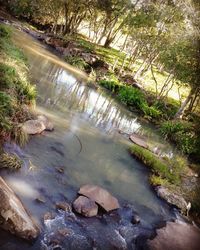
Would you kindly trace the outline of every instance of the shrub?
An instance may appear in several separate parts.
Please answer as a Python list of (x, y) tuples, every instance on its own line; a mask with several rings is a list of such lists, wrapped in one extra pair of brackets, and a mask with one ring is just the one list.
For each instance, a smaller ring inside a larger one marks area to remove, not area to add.
[(98, 83), (105, 88), (112, 92), (117, 93), (120, 89), (121, 85), (118, 81), (110, 80), (100, 80)]
[(162, 114), (160, 110), (156, 109), (158, 108), (154, 106), (150, 106), (150, 107), (146, 104), (144, 104), (142, 108), (143, 113), (144, 111), (145, 116), (156, 119), (156, 118), (160, 118), (161, 114)]
[(193, 130), (192, 124), (188, 122), (182, 121), (168, 121), (166, 122), (165, 122), (161, 125), (160, 130), (161, 133), (165, 138), (170, 140), (175, 143), (180, 150), (184, 153), (188, 154), (192, 153), (196, 151), (196, 146), (195, 148), (196, 142), (196, 136)]
[(175, 133), (182, 131), (182, 132), (186, 132), (190, 130), (191, 128), (191, 124), (187, 122), (179, 121), (169, 121), (165, 122), (161, 125), (160, 130), (161, 134), (166, 138), (169, 139), (173, 136), (174, 136)]
[(121, 86), (118, 96), (119, 100), (128, 106), (130, 106), (140, 110), (141, 111), (143, 109), (144, 105), (147, 105), (146, 102), (144, 95), (139, 89), (129, 86), (123, 86), (122, 88)]

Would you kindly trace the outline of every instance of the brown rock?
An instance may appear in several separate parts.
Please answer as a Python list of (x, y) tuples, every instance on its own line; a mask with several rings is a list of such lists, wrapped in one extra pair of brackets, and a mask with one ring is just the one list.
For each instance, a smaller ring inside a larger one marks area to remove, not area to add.
[(81, 187), (78, 193), (83, 195), (93, 200), (107, 211), (107, 212), (118, 208), (120, 207), (117, 199), (111, 195), (108, 191), (98, 186), (92, 185), (85, 185)]
[(140, 146), (146, 149), (148, 149), (149, 148), (145, 138), (144, 138), (141, 136), (134, 133), (135, 134), (130, 135), (130, 137), (129, 137), (131, 141)]
[(168, 202), (169, 203), (173, 205), (174, 205), (180, 209), (181, 209), (182, 212), (186, 213), (187, 211), (187, 203), (183, 197), (182, 196), (175, 193), (166, 188), (167, 187), (158, 186), (157, 188), (156, 186), (157, 195)]
[(77, 212), (87, 217), (89, 217), (96, 216), (98, 212), (98, 207), (94, 201), (89, 199), (88, 198), (83, 196), (80, 196), (73, 202), (73, 206), (76, 211)]
[(28, 240), (30, 239), (34, 239), (38, 236), (39, 232), (38, 228), (26, 211), (18, 197), (15, 194), (12, 189), (8, 186), (4, 180), (0, 177), (0, 212), (1, 224), (0, 226), (4, 229), (20, 237)]
[(192, 225), (180, 222), (167, 222), (167, 223), (166, 227), (157, 230), (157, 236), (152, 240), (148, 240), (148, 246), (150, 250), (199, 250), (200, 248), (200, 230)]
[(44, 131), (46, 127), (45, 127), (44, 123), (40, 120), (30, 120), (26, 121), (23, 125), (22, 128), (24, 131), (25, 132), (28, 134), (34, 135), (35, 134), (39, 134)]
[(67, 212), (71, 212), (72, 211), (71, 206), (71, 205), (66, 202), (58, 202), (60, 203), (56, 203), (56, 208), (59, 209), (63, 210)]

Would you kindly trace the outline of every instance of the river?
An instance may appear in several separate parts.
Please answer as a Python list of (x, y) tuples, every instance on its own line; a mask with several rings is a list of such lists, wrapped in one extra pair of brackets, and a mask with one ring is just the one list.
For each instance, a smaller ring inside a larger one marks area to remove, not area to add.
[[(41, 237), (34, 243), (30, 245), (13, 237), (8, 237), (6, 233), (0, 232), (6, 237), (0, 237), (0, 249), (52, 249), (45, 245), (45, 241), (53, 226), (59, 228), (59, 223), (63, 224), (63, 214), (57, 214), (55, 225), (49, 227), (43, 224), (43, 215), (49, 211), (55, 211), (55, 203), (64, 200), (72, 202), (80, 186), (84, 184), (94, 184), (105, 188), (118, 198), (121, 204), (131, 203), (141, 218), (141, 225), (146, 228), (152, 228), (160, 221), (173, 219), (174, 215), (169, 206), (158, 198), (150, 186), (148, 180), (148, 169), (142, 164), (130, 156), (128, 148), (131, 144), (127, 138), (119, 133), (119, 130), (128, 133), (134, 132), (145, 135), (152, 146), (159, 147), (165, 152), (170, 153), (172, 148), (167, 144), (163, 145), (162, 140), (154, 128), (145, 122), (141, 122), (136, 115), (128, 111), (108, 95), (101, 89), (94, 89), (86, 84), (85, 75), (67, 64), (48, 48), (29, 35), (19, 31), (14, 31), (13, 41), (21, 48), (28, 59), (32, 81), (37, 87), (37, 111), (46, 114), (55, 125), (55, 130), (32, 137), (27, 145), (22, 150), (16, 146), (13, 150), (19, 154), (24, 161), (24, 166), (19, 171), (10, 173), (5, 172), (1, 173), (21, 199), (29, 212), (41, 226), (42, 230)], [(93, 222), (87, 218), (96, 226), (95, 230), (97, 235), (106, 230), (107, 224), (102, 226), (97, 221)], [(35, 202), (37, 197), (42, 197), (45, 203)], [(57, 169), (61, 167), (65, 169), (62, 175)], [(106, 249), (106, 245), (103, 246), (98, 249)], [(62, 249), (70, 249), (66, 246)]]

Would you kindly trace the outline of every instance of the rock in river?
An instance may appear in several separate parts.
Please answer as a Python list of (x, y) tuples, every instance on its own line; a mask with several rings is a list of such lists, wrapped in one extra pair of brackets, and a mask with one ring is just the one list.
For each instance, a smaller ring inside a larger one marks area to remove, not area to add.
[(129, 137), (131, 141), (140, 146), (146, 149), (149, 149), (149, 147), (146, 141), (146, 138), (144, 138), (141, 136), (137, 134), (133, 133), (133, 134), (129, 136), (131, 137)]
[(153, 250), (196, 250), (200, 249), (200, 230), (192, 225), (181, 222), (167, 222), (167, 223), (166, 227), (157, 230), (157, 236), (152, 240), (148, 240), (148, 249)]
[(4, 180), (0, 177), (0, 201), (1, 199), (0, 206), (0, 226), (4, 229), (20, 237), (28, 240), (30, 239), (34, 239), (38, 236), (39, 232), (39, 229), (30, 217), (26, 211), (18, 197), (15, 194), (12, 189), (8, 186)]
[(117, 199), (111, 195), (108, 191), (98, 186), (92, 185), (85, 185), (81, 187), (78, 193), (83, 195), (93, 200), (107, 211), (107, 212), (112, 210), (117, 209), (120, 207)]
[(53, 131), (54, 127), (53, 125), (45, 115), (38, 115), (37, 119), (33, 120), (29, 120), (24, 123), (22, 127), (23, 130), (28, 134), (34, 135), (35, 134), (39, 134), (45, 130), (49, 131)]
[(96, 203), (92, 200), (91, 200), (88, 198), (83, 196), (79, 196), (73, 203), (73, 206), (76, 211), (77, 212), (87, 217), (89, 217), (96, 216), (98, 212), (98, 207)]
[(158, 186), (157, 188), (156, 186), (156, 191), (158, 196), (165, 200), (169, 203), (173, 205), (174, 205), (180, 209), (185, 213), (187, 210), (187, 203), (184, 198), (180, 195), (176, 194), (172, 192), (168, 189), (164, 187), (160, 186)]
[(45, 127), (44, 123), (40, 120), (29, 120), (25, 122), (22, 127), (24, 131), (28, 134), (34, 135), (35, 134), (39, 134), (44, 131), (46, 127)]

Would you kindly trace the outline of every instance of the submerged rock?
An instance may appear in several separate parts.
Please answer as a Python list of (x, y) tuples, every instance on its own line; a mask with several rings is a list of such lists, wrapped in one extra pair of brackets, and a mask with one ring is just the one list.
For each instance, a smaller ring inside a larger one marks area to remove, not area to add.
[(134, 133), (135, 134), (130, 135), (130, 137), (129, 137), (131, 141), (140, 146), (146, 149), (149, 149), (149, 147), (146, 141), (146, 139), (141, 136)]
[(157, 188), (156, 186), (156, 191), (158, 196), (163, 199), (167, 201), (169, 203), (173, 205), (174, 205), (180, 209), (185, 213), (187, 210), (187, 203), (184, 198), (180, 195), (173, 193), (168, 189), (164, 187), (160, 186), (158, 186)]
[(140, 222), (140, 217), (136, 214), (132, 216), (131, 222), (134, 224), (139, 224)]
[(20, 237), (28, 240), (30, 239), (34, 239), (38, 236), (39, 232), (38, 228), (26, 211), (18, 197), (15, 194), (12, 189), (8, 186), (4, 180), (0, 177), (0, 201), (1, 199), (0, 206), (0, 226), (4, 229)]
[(107, 211), (107, 212), (116, 209), (118, 209), (120, 206), (117, 199), (111, 195), (108, 191), (98, 186), (92, 185), (85, 185), (81, 187), (78, 193), (83, 195), (93, 200)]
[(166, 227), (157, 230), (157, 236), (152, 240), (148, 240), (148, 246), (150, 250), (180, 250), (198, 250), (200, 246), (200, 230), (192, 225), (181, 222), (167, 222), (167, 223)]
[(72, 210), (71, 205), (66, 202), (58, 202), (60, 203), (56, 203), (56, 208), (59, 209), (63, 210), (67, 212), (71, 212)]
[(75, 211), (87, 217), (92, 217), (97, 215), (98, 211), (98, 207), (96, 203), (92, 200), (88, 198), (83, 196), (79, 196), (73, 203), (73, 208), (74, 206)]

